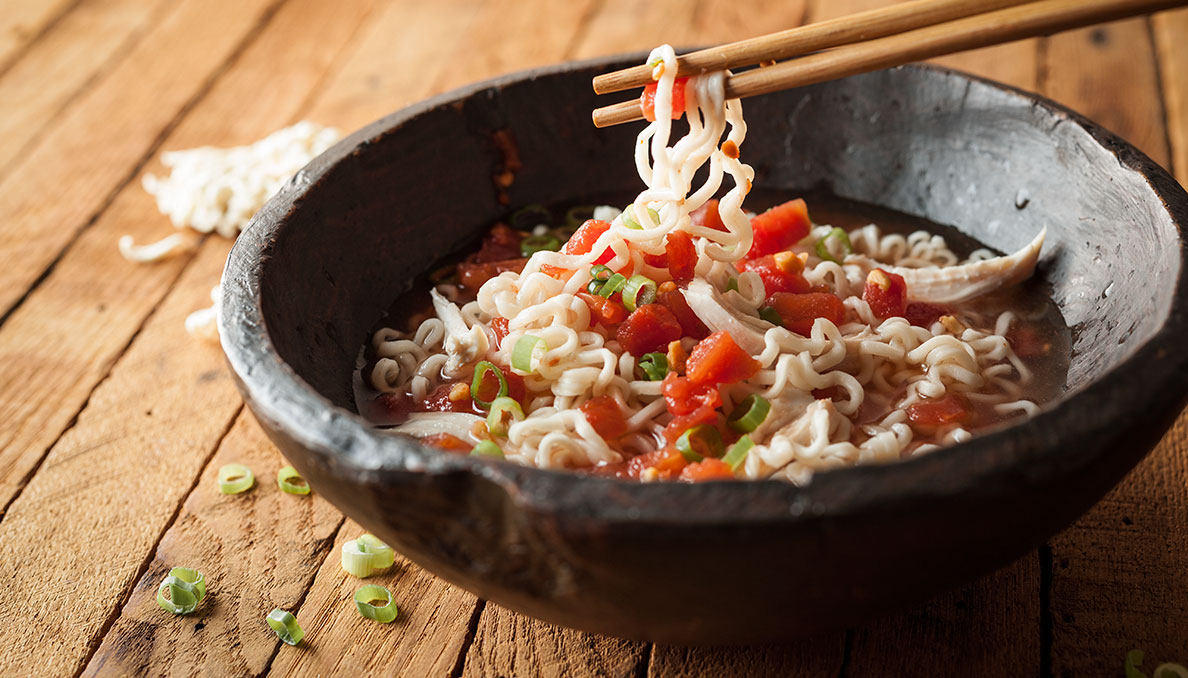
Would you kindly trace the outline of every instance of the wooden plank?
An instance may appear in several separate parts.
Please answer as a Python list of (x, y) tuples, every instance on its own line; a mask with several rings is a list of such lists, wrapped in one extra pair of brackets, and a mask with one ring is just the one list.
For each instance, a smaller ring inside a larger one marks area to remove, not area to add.
[[(1095, 508), (1052, 542), (1052, 579), (1050, 601), (1052, 624), (1051, 666), (1053, 675), (1098, 675), (1117, 671), (1128, 649), (1144, 649), (1150, 661), (1184, 661), (1188, 639), (1188, 533), (1182, 518), (1188, 513), (1188, 423), (1183, 416), (1157, 448)], [(1090, 116), (1141, 147), (1158, 162), (1167, 164), (1169, 155), (1158, 89), (1158, 73), (1153, 47), (1144, 19), (1109, 24), (1049, 39), (1045, 94)], [(1185, 124), (1183, 117), (1169, 117), (1173, 124)]]
[[(261, 675), (271, 662), (280, 642), (263, 620), (272, 608), (293, 609), (300, 603), (322, 560), (327, 556), (344, 517), (316, 493), (306, 496), (285, 495), (275, 484), (276, 470), (288, 464), (259, 428), (251, 414), (245, 411), (240, 416), (185, 502), (177, 519), (161, 539), (145, 572), (135, 584), (132, 595), (86, 668), (83, 675), (142, 675), (167, 671), (176, 675)], [(193, 614), (181, 618), (162, 611), (156, 603), (156, 589), (170, 568), (178, 565), (202, 570), (208, 583), (207, 597)], [(217, 468), (230, 463), (243, 463), (256, 473), (256, 487), (244, 494), (227, 496), (218, 492)]]
[(5, 0), (4, 10), (0, 15), (0, 73), (6, 69), (22, 55), (22, 51), (71, 10), (72, 6), (77, 4), (77, 0)]
[(159, 20), (167, 6), (166, 0), (84, 0), (0, 78), (0, 161), (0, 178), (25, 148), (29, 147), (51, 127), (67, 102), (84, 88), (89, 87), (127, 53), (148, 27)]
[[(119, 255), (114, 243), (122, 233), (131, 233), (138, 242), (151, 242), (173, 230), (136, 179), (120, 193), (106, 213), (75, 242), (45, 281), (0, 329), (0, 465), (0, 508), (7, 505), (135, 333), (189, 258), (185, 256), (151, 265), (132, 265)], [(247, 143), (291, 122), (330, 67), (335, 53), (346, 44), (372, 0), (343, 3), (341, 8), (304, 0), (282, 11), (204, 100), (162, 144), (167, 149), (201, 145)], [(288, 58), (277, 61), (276, 54), (290, 50)], [(217, 283), (217, 274), (210, 278), (209, 285)]]
[(1181, 184), (1188, 185), (1188, 43), (1183, 39), (1188, 33), (1188, 9), (1160, 13), (1152, 17), (1152, 22), (1161, 80), (1170, 150), (1169, 162)]
[[(450, 676), (469, 635), (469, 625), (478, 600), (473, 595), (446, 584), (400, 557), (391, 572), (363, 580), (355, 579), (342, 570), (339, 556), (342, 543), (357, 537), (365, 531), (348, 519), (318, 574), (301, 609), (294, 612), (307, 634), (301, 647), (281, 647), (271, 668), (271, 675), (283, 676), (376, 675), (429, 678)], [(352, 597), (358, 588), (371, 582), (384, 586), (392, 593), (400, 611), (399, 618), (390, 624), (381, 624), (362, 617), (355, 608)]]
[(1040, 601), (1037, 593), (1040, 587), (1040, 560), (1032, 553), (998, 572), (956, 591), (939, 596), (913, 610), (855, 630), (852, 635), (848, 676), (935, 676), (960, 674), (977, 676), (1004, 675), (1041, 675), (1042, 658)]
[(647, 644), (586, 633), (544, 623), (488, 602), (483, 610), (473, 643), (467, 652), (463, 673), (463, 678), (497, 678), (503, 676), (538, 676), (542, 678), (565, 678), (569, 676), (598, 676), (608, 678), (627, 678), (640, 675), (640, 670), (647, 662)]
[[(141, 572), (157, 540), (242, 405), (217, 349), (197, 350), (183, 328), (185, 315), (208, 300), (209, 282), (223, 266), (227, 243), (212, 239), (102, 385), (96, 389), (76, 425), (62, 436), (40, 469), (0, 523), (0, 575), (5, 596), (0, 597), (0, 621), (6, 640), (0, 651), (0, 675), (58, 675), (78, 673)], [(73, 556), (55, 559), (53, 567), (30, 566), (31, 554), (44, 553), (48, 544)]]
[[(723, 676), (746, 676), (754, 678), (812, 678), (841, 676), (844, 666), (845, 634), (833, 634), (829, 636), (781, 644), (746, 647), (701, 648), (658, 645), (653, 648), (648, 673), (651, 678), (717, 678)], [(845, 675), (866, 676), (861, 673), (849, 673)]]
[(179, 112), (205, 91), (206, 83), (260, 27), (280, 0), (181, 0), (180, 6), (150, 32), (101, 84), (72, 102), (53, 134), (46, 135), (41, 144), (24, 156), (0, 184), (0, 250), (6, 253), (7, 263), (0, 271), (0, 317), (4, 316), (71, 241), (101, 209), (178, 116)]

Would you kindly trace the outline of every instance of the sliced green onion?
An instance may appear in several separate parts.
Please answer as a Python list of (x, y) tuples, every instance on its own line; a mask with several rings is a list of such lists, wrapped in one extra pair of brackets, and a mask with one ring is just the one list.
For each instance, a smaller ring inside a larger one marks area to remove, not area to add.
[(388, 623), (397, 618), (398, 610), (389, 591), (384, 587), (376, 585), (366, 585), (357, 590), (354, 596), (356, 607), (362, 616), (383, 623)]
[(827, 241), (832, 238), (836, 239), (840, 242), (846, 256), (853, 252), (852, 245), (847, 233), (842, 228), (833, 228), (825, 235), (817, 240), (815, 246), (815, 250), (818, 257), (824, 260), (840, 264), (841, 262), (828, 250)]
[(676, 447), (686, 459), (692, 462), (702, 461), (705, 456), (720, 457), (724, 451), (721, 436), (717, 429), (711, 425), (702, 424), (686, 430), (676, 441)]
[(278, 471), (277, 479), (278, 485), (283, 492), (291, 494), (306, 495), (310, 493), (311, 489), (307, 482), (293, 466), (286, 466)]
[(392, 548), (373, 535), (365, 533), (358, 538), (344, 543), (341, 552), (341, 566), (351, 575), (360, 578), (365, 578), (391, 567), (394, 563), (394, 552)]
[(642, 275), (635, 275), (626, 281), (622, 293), (622, 298), (624, 306), (628, 312), (634, 311), (637, 307), (652, 303), (656, 297), (657, 286), (653, 280)]
[(525, 417), (523, 410), (519, 402), (507, 396), (503, 396), (492, 401), (490, 411), (486, 421), (488, 429), (493, 435), (506, 436), (511, 422), (523, 421)]
[(607, 281), (614, 273), (612, 269), (604, 264), (596, 264), (590, 268), (590, 274), (593, 280), (601, 282)]
[(267, 615), (266, 621), (284, 643), (294, 646), (300, 643), (304, 636), (304, 632), (292, 614), (276, 607)]
[(730, 291), (732, 290), (737, 292), (739, 290), (737, 278), (731, 277), (728, 281), (726, 287), (726, 291)]
[[(627, 205), (624, 209), (622, 214), (624, 225), (629, 228), (635, 230), (643, 230), (643, 228), (635, 218), (633, 209), (634, 205)], [(660, 220), (658, 212), (648, 206), (647, 211), (653, 223), (658, 224)]]
[(1156, 667), (1152, 674), (1153, 678), (1188, 678), (1188, 668), (1180, 664), (1176, 663), (1167, 662)]
[(501, 448), (494, 442), (490, 440), (482, 440), (471, 451), (471, 456), (488, 456), (502, 459), (505, 456)]
[(598, 292), (599, 295), (608, 298), (624, 287), (627, 282), (627, 278), (619, 273), (614, 273), (601, 287)]
[(192, 612), (205, 596), (206, 591), (204, 577), (200, 571), (181, 567), (172, 569), (159, 586), (157, 596), (157, 601), (160, 607), (174, 614), (183, 615)]
[(526, 334), (519, 338), (513, 348), (511, 359), (512, 368), (521, 372), (528, 373), (533, 373), (533, 362), (534, 358), (538, 360), (547, 348), (542, 339), (533, 335)]
[(638, 366), (645, 375), (648, 381), (661, 381), (666, 377), (669, 371), (667, 356), (662, 353), (647, 353), (642, 356), (638, 362)]
[(598, 294), (603, 284), (601, 281), (595, 280), (590, 280), (586, 287), (586, 290), (589, 294), (596, 295)]
[(520, 248), (523, 257), (529, 257), (533, 254), (539, 251), (558, 251), (562, 245), (561, 241), (553, 235), (549, 234), (543, 234), (541, 235), (530, 235), (522, 240)]
[(567, 210), (565, 217), (567, 226), (578, 227), (586, 221), (593, 218), (593, 213), (596, 206), (587, 205), (583, 206), (576, 206)]
[(743, 435), (740, 439), (733, 444), (722, 460), (731, 467), (732, 471), (737, 471), (745, 460), (747, 455), (754, 444), (749, 435)]
[(766, 306), (759, 309), (758, 314), (760, 318), (770, 323), (779, 327), (784, 327), (784, 323), (782, 318), (774, 308), (769, 306)]
[(530, 204), (518, 210), (512, 214), (509, 220), (512, 227), (521, 230), (530, 230), (538, 225), (549, 225), (552, 221), (552, 217), (550, 211), (542, 205), (538, 204)]
[(1146, 678), (1146, 675), (1139, 670), (1143, 662), (1144, 656), (1143, 651), (1135, 649), (1128, 652), (1124, 664), (1125, 674), (1126, 678)]
[(770, 402), (757, 394), (751, 394), (744, 398), (732, 412), (727, 420), (727, 425), (734, 430), (743, 433), (753, 432), (765, 419), (771, 408)]
[(250, 489), (254, 483), (254, 475), (249, 468), (241, 464), (229, 464), (221, 467), (218, 472), (218, 482), (220, 491), (224, 494), (238, 494)]
[(487, 361), (480, 361), (476, 366), (472, 382), (470, 395), (475, 404), (484, 409), (490, 408), (490, 402), (481, 399), (479, 395), (484, 377), (486, 373), (490, 372), (495, 375), (499, 383), (499, 387), (496, 397), (506, 396), (508, 392), (508, 384), (501, 370), (493, 364)]

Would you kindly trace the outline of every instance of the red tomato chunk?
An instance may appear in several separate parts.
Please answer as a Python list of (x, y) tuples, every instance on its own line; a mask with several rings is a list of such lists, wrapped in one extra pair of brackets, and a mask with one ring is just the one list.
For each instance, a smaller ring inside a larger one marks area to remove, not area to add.
[[(680, 118), (685, 110), (685, 93), (688, 77), (682, 77), (675, 80), (673, 85), (671, 118), (675, 120)], [(655, 99), (659, 84), (654, 82), (646, 85), (641, 97), (641, 108), (647, 121), (655, 121)]]
[(921, 302), (912, 302), (907, 305), (903, 315), (912, 325), (925, 328), (929, 328), (942, 316), (950, 313), (950, 309), (944, 306), (940, 305)]
[[(498, 368), (503, 375), (508, 387), (507, 395), (524, 406), (527, 392), (525, 382), (523, 377), (514, 373), (510, 369)], [(490, 402), (499, 396), (499, 381), (495, 374), (489, 371), (484, 374), (478, 394), (483, 401)], [(467, 404), (471, 402), (472, 398), (466, 398)]]
[(804, 336), (809, 336), (816, 318), (826, 318), (836, 325), (841, 325), (845, 316), (845, 309), (841, 300), (836, 295), (822, 292), (811, 292), (802, 294), (775, 293), (770, 300), (770, 304), (781, 318), (785, 327), (791, 331)]
[(623, 322), (627, 317), (626, 309), (620, 304), (609, 298), (578, 291), (577, 296), (585, 302), (591, 311), (591, 323), (596, 324), (600, 323), (609, 327)]
[(752, 218), (751, 223), (754, 235), (753, 243), (745, 258), (751, 259), (787, 250), (808, 235), (812, 227), (804, 199), (795, 199), (772, 208)]
[(904, 278), (900, 275), (877, 268), (868, 274), (863, 294), (863, 298), (869, 305), (873, 313), (880, 318), (885, 318), (897, 316), (904, 316), (907, 306), (907, 287)]
[(711, 199), (697, 209), (690, 213), (691, 223), (696, 226), (703, 226), (715, 230), (726, 232), (728, 230), (721, 218), (719, 211), (719, 201), (715, 199)]
[(645, 254), (644, 259), (649, 265), (660, 268), (667, 268), (674, 282), (678, 285), (683, 285), (692, 280), (697, 260), (697, 254), (691, 235), (682, 231), (676, 231), (666, 235), (665, 248), (665, 253), (660, 255)]
[(774, 255), (767, 255), (746, 261), (741, 264), (741, 270), (757, 273), (763, 281), (766, 295), (769, 299), (774, 294), (782, 292), (787, 293), (802, 294), (810, 291), (810, 285), (803, 276), (804, 264), (800, 258), (789, 252), (782, 252)]
[(606, 440), (614, 440), (627, 432), (627, 422), (621, 408), (612, 396), (600, 396), (587, 401), (579, 407), (591, 425), (600, 436)]
[(907, 409), (908, 420), (913, 424), (927, 428), (933, 428), (966, 422), (971, 412), (968, 400), (962, 395), (955, 393), (950, 393), (939, 399), (925, 399), (911, 405)]
[[(586, 254), (590, 252), (597, 241), (611, 227), (610, 223), (601, 220), (589, 219), (578, 228), (562, 248), (562, 253), (570, 255)], [(541, 271), (549, 275), (556, 277), (564, 273), (565, 269), (547, 264), (540, 267)], [(593, 263), (598, 264), (604, 264), (614, 258), (614, 251), (609, 247)]]
[(498, 224), (484, 237), (480, 251), (472, 259), (473, 263), (484, 263), (521, 258), (521, 244), (526, 234), (503, 224)]
[(731, 384), (747, 379), (759, 370), (760, 364), (745, 351), (723, 330), (709, 336), (701, 341), (693, 348), (687, 361), (687, 376), (691, 384)]
[(735, 476), (729, 465), (719, 459), (707, 458), (701, 461), (693, 463), (687, 466), (681, 471), (679, 479), (688, 482), (697, 482), (713, 480), (733, 479)]
[(490, 325), (496, 336), (496, 344), (497, 348), (500, 346), (503, 340), (507, 335), (509, 331), (509, 320), (506, 318), (500, 317), (496, 317), (491, 320)]
[(682, 326), (674, 314), (661, 304), (654, 303), (641, 306), (631, 313), (619, 328), (616, 337), (623, 349), (637, 358), (649, 352), (665, 352), (670, 342), (680, 339), (682, 335)]
[(476, 290), (489, 280), (506, 271), (521, 272), (528, 260), (523, 258), (505, 260), (480, 263), (468, 262), (459, 263), (457, 268), (460, 284), (468, 289)]
[(656, 302), (668, 309), (679, 322), (682, 332), (681, 336), (686, 336), (701, 339), (709, 334), (708, 329), (690, 308), (682, 292), (677, 289), (660, 293)]
[(420, 440), (423, 444), (451, 452), (469, 453), (474, 447), (461, 439), (451, 434), (445, 433), (439, 433), (437, 434), (432, 434), (421, 437)]

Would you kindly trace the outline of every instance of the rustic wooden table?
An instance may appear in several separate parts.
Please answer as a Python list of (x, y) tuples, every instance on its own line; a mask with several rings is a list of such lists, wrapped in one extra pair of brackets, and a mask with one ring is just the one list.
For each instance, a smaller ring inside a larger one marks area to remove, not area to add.
[[(128, 232), (144, 243), (172, 231), (139, 183), (144, 172), (159, 171), (161, 150), (247, 143), (296, 120), (309, 119), (349, 130), (433, 93), (514, 69), (671, 43), (685, 45), (731, 40), (878, 5), (880, 0), (567, 0), (563, 2), (432, 0), (5, 0), (0, 15), (0, 473), (0, 675), (251, 674), (463, 676), (992, 675), (1121, 676), (1123, 656), (1132, 648), (1146, 649), (1149, 671), (1158, 661), (1188, 661), (1188, 419), (1183, 418), (1155, 451), (1090, 513), (1046, 545), (993, 576), (867, 627), (786, 645), (743, 649), (689, 649), (597, 637), (543, 624), (477, 599), (406, 563), (382, 579), (402, 606), (401, 620), (384, 626), (359, 617), (350, 600), (356, 584), (338, 566), (338, 545), (362, 531), (315, 494), (304, 498), (281, 494), (269, 479), (284, 462), (244, 410), (217, 349), (186, 336), (182, 318), (206, 303), (230, 244), (211, 236), (193, 253), (151, 265), (130, 265), (116, 252), (116, 238)], [(1188, 14), (1182, 11), (969, 53), (941, 62), (1045, 94), (1100, 121), (1188, 180)], [(157, 609), (154, 589), (170, 565), (202, 568), (211, 592), (196, 614), (176, 618)], [(245, 462), (262, 478), (254, 492), (229, 498), (216, 492), (215, 469), (229, 462)], [(273, 606), (293, 610), (309, 634), (298, 649), (280, 645), (262, 619)]]

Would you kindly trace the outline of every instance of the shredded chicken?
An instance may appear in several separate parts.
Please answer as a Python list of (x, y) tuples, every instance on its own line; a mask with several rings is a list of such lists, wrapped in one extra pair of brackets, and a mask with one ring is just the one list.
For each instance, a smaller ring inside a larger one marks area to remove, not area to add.
[(390, 430), (394, 432), (419, 437), (444, 433), (453, 435), (464, 441), (471, 443), (479, 442), (472, 433), (474, 425), (483, 420), (479, 416), (462, 412), (418, 412), (410, 415), (407, 422)]
[(446, 333), (444, 348), (448, 358), (443, 371), (446, 376), (455, 377), (461, 375), (463, 367), (477, 361), (487, 354), (490, 347), (488, 337), (481, 326), (468, 327), (458, 307), (443, 296), (434, 288), (431, 294), (437, 316), (442, 320)]

